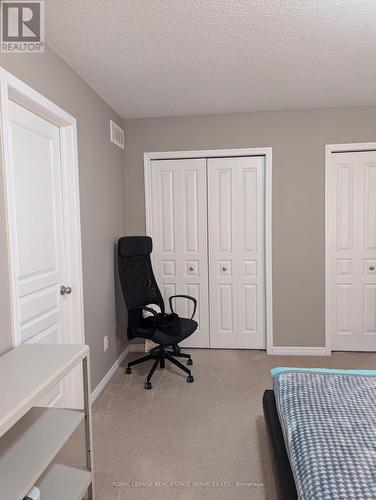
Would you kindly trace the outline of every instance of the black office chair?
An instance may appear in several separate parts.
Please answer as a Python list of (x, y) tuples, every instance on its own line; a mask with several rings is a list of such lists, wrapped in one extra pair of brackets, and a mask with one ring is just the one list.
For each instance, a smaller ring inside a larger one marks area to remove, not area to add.
[(187, 365), (193, 365), (191, 356), (180, 351), (179, 343), (194, 333), (198, 326), (197, 322), (193, 320), (197, 306), (197, 300), (191, 296), (183, 295), (176, 295), (169, 298), (170, 308), (173, 313), (172, 301), (176, 298), (190, 299), (194, 305), (192, 318), (179, 318), (180, 326), (179, 336), (170, 335), (150, 325), (143, 316), (143, 310), (155, 315), (155, 311), (147, 306), (153, 304), (159, 305), (162, 313), (165, 313), (165, 305), (160, 291), (156, 282), (151, 263), (150, 256), (152, 249), (152, 241), (151, 237), (134, 236), (120, 238), (118, 243), (119, 275), (122, 289), (128, 311), (128, 339), (138, 338), (149, 339), (158, 344), (158, 346), (150, 350), (149, 354), (129, 363), (126, 369), (127, 374), (131, 374), (131, 367), (149, 360), (155, 360), (145, 382), (145, 389), (151, 389), (152, 385), (150, 381), (158, 365), (165, 369), (165, 360), (168, 360), (188, 374), (187, 382), (192, 383), (194, 379), (189, 369), (174, 358), (187, 358)]

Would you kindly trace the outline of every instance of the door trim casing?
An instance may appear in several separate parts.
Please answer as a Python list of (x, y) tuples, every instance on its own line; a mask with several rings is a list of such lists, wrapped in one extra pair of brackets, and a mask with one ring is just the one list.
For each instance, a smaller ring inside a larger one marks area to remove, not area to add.
[[(14, 196), (12, 190), (12, 169), (11, 140), (9, 130), (9, 113), (8, 104), (10, 100), (22, 106), (59, 127), (60, 136), (63, 184), (64, 228), (64, 237), (67, 244), (67, 264), (70, 283), (75, 293), (75, 299), (68, 302), (68, 321), (69, 343), (82, 345), (85, 341), (83, 293), (80, 209), (77, 134), (77, 123), (75, 118), (7, 71), (0, 67), (0, 158), (4, 180), (4, 186), (9, 274), (11, 301), (12, 343), (13, 347), (20, 343), (18, 328), (18, 317), (16, 287), (16, 254), (17, 246), (15, 234), (14, 213)], [(72, 382), (71, 404), (82, 402), (81, 386)]]
[(173, 151), (165, 152), (144, 152), (144, 175), (145, 197), (146, 234), (149, 234), (152, 226), (151, 179), (150, 171), (151, 171), (152, 160), (205, 158), (251, 156), (263, 156), (265, 159), (265, 256), (265, 318), (266, 340), (266, 349), (268, 354), (273, 354), (274, 345), (273, 342), (273, 307), (272, 284), (272, 147), (263, 147), (259, 148), (222, 149), (208, 150)]
[(331, 206), (330, 202), (331, 188), (330, 179), (331, 157), (332, 153), (371, 151), (376, 151), (376, 142), (369, 142), (365, 143), (355, 143), (333, 144), (329, 144), (325, 146), (325, 351), (330, 355), (332, 351), (331, 344), (331, 333), (330, 329), (331, 319), (331, 308), (329, 303), (331, 295), (331, 278), (333, 271), (332, 265), (333, 261), (331, 253), (331, 236), (332, 232), (331, 223)]

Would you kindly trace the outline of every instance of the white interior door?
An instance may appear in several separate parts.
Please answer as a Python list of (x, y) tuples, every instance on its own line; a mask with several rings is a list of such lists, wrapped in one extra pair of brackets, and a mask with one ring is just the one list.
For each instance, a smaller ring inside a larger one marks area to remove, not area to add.
[[(177, 294), (186, 294), (195, 297), (199, 303), (195, 318), (198, 323), (198, 330), (188, 339), (180, 344), (186, 347), (209, 347), (208, 294), (207, 237), (206, 159), (186, 159), (184, 160), (160, 160), (152, 161), (151, 172), (152, 216), (153, 259), (154, 271), (164, 299), (168, 309), (168, 297)], [(176, 311), (180, 316), (190, 317), (192, 310), (192, 302), (184, 299), (177, 299), (175, 303)]]
[[(16, 293), (17, 325), (19, 342), (46, 343), (50, 344), (69, 343), (67, 325), (67, 312), (66, 301), (70, 299), (69, 294), (63, 297), (60, 293), (61, 284), (68, 285), (66, 278), (66, 251), (64, 237), (64, 225), (62, 187), (62, 172), (59, 128), (16, 103), (9, 102), (11, 144), (12, 148), (12, 181), (14, 222), (16, 249)], [(45, 405), (70, 406), (70, 379), (68, 375), (48, 396), (43, 402)]]
[(235, 348), (264, 349), (266, 345), (265, 333), (264, 246), (264, 157), (235, 157), (233, 158), (211, 158), (207, 160), (208, 176), (208, 208), (209, 254), (210, 320), (210, 346), (216, 348)]
[(367, 152), (333, 153), (330, 166), (329, 214), (330, 226), (330, 260), (329, 277), (330, 281), (329, 314), (329, 325), (332, 350), (376, 351), (376, 151)]

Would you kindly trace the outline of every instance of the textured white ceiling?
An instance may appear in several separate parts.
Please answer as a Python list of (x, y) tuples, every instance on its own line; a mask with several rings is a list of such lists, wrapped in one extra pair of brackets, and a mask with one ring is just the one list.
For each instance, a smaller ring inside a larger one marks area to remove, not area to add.
[(126, 118), (290, 109), (331, 106), (376, 104), (376, 0), (46, 0), (46, 42), (73, 68), (121, 115)]

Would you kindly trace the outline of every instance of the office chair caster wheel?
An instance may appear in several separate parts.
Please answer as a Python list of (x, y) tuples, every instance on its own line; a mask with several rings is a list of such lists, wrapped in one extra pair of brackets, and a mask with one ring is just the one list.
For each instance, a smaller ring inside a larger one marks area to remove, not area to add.
[(126, 374), (131, 374), (132, 372), (131, 368), (129, 367), (127, 367), (125, 371)]
[(193, 383), (194, 381), (194, 379), (192, 375), (189, 375), (187, 378), (187, 383)]
[(152, 389), (152, 385), (151, 382), (146, 382), (144, 385), (145, 390), (150, 390)]
[(193, 365), (193, 362), (191, 358), (189, 358), (187, 362), (187, 365)]

